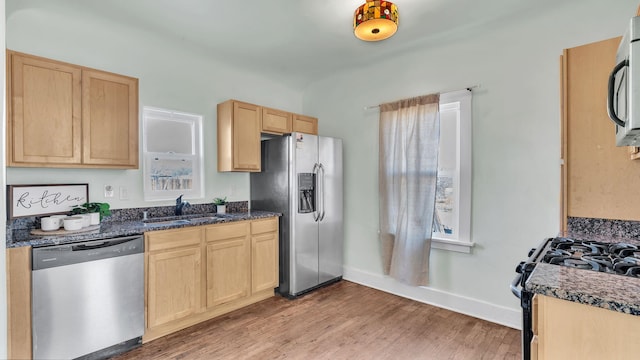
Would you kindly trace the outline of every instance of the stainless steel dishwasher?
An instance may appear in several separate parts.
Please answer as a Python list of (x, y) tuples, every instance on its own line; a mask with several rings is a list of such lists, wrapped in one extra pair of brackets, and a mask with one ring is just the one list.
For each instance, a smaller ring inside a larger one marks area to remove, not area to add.
[(139, 345), (144, 331), (144, 245), (142, 235), (37, 248), (32, 249), (32, 333), (33, 359), (71, 359), (75, 358), (96, 359), (108, 357)]

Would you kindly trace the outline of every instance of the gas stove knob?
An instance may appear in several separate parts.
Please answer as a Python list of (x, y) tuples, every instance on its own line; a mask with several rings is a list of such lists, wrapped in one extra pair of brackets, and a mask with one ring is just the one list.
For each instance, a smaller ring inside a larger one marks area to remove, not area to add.
[(531, 255), (535, 252), (536, 248), (531, 248), (531, 249), (528, 254), (528, 257), (533, 256)]
[(523, 268), (525, 264), (525, 262), (523, 261), (521, 262), (517, 265), (517, 266), (515, 270), (516, 272), (521, 274), (523, 272)]

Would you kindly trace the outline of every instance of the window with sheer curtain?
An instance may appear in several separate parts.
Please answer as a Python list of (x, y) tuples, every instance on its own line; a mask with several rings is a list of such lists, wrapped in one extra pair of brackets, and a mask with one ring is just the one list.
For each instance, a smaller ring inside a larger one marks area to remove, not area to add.
[(429, 275), (429, 262), (435, 205), (440, 127), (439, 108), (439, 94), (434, 94), (380, 105), (379, 149), (380, 237), (382, 252), (383, 268), (386, 274), (403, 283), (415, 286), (428, 285)]
[(471, 91), (465, 90), (433, 95), (429, 95), (388, 104), (380, 105), (380, 153), (379, 164), (380, 210), (380, 236), (384, 272), (404, 283), (420, 286), (428, 284), (429, 270), (429, 259), (431, 248), (469, 252), (472, 245), (470, 238), (471, 163)]

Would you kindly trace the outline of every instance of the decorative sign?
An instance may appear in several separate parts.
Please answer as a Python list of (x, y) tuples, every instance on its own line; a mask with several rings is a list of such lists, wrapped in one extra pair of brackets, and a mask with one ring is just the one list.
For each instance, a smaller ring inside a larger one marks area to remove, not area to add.
[(88, 202), (88, 184), (57, 184), (53, 185), (7, 185), (8, 212), (9, 219), (28, 216), (45, 215), (70, 212), (72, 208), (81, 204)]

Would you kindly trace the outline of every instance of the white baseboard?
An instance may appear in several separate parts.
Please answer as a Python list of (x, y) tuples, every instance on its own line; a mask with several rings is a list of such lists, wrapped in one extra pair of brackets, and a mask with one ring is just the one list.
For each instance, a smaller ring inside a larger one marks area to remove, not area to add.
[(521, 330), (521, 311), (516, 310), (475, 299), (439, 290), (423, 287), (416, 287), (408, 286), (396, 281), (390, 277), (364, 271), (349, 267), (344, 267), (343, 279), (369, 287), (428, 304), (488, 321)]

